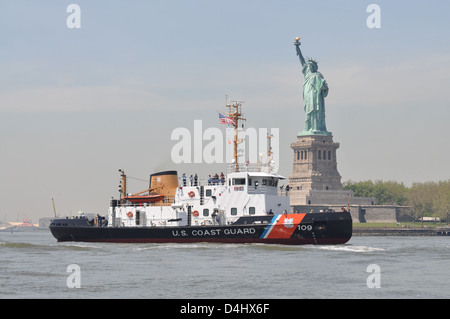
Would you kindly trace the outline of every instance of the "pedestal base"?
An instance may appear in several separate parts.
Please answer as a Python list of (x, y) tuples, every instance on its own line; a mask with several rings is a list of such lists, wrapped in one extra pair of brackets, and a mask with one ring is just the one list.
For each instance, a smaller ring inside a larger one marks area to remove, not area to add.
[(312, 130), (310, 131), (305, 131), (299, 132), (297, 136), (300, 137), (314, 135), (332, 136), (332, 134), (331, 132), (323, 131), (316, 131)]

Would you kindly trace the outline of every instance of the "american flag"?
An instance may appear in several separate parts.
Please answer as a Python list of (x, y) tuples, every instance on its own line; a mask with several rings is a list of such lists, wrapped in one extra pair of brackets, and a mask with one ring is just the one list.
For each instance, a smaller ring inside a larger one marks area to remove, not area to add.
[(219, 120), (221, 124), (235, 125), (233, 124), (235, 124), (233, 119), (224, 115), (223, 113), (219, 113)]

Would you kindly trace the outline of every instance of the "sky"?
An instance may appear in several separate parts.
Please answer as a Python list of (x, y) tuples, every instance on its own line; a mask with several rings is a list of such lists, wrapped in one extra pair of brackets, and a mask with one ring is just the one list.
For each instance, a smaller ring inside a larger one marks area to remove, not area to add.
[[(0, 148), (1, 152), (0, 189), (1, 199), (0, 220), (16, 221), (26, 217), (37, 223), (39, 218), (53, 216), (52, 197), (59, 215), (73, 215), (79, 212), (106, 214), (111, 197), (118, 197), (119, 169), (123, 169), (129, 177), (129, 192), (146, 190), (149, 174), (165, 170), (204, 176), (225, 170), (224, 164), (175, 164), (170, 155), (176, 142), (170, 138), (176, 128), (194, 129), (194, 120), (201, 120), (203, 129), (216, 127), (224, 130), (226, 126), (219, 124), (217, 112), (226, 111), (225, 99), (244, 101), (243, 108), (247, 128), (279, 128), (279, 174), (288, 177), (292, 170), (293, 152), (290, 146), (304, 126), (301, 67), (295, 51), (294, 39), (300, 35), (303, 55), (316, 59), (330, 89), (326, 102), (326, 122), (335, 142), (341, 143), (337, 153), (338, 169), (343, 181), (390, 180), (401, 182), (408, 186), (416, 182), (450, 180), (449, 158), (450, 78), (449, 2), (440, 0), (422, 1), (349, 0), (343, 1), (261, 0), (229, 1), (199, 0), (104, 1), (96, 0), (43, 0), (39, 1), (3, 0), (0, 4)], [(369, 28), (367, 7), (374, 3), (380, 7), (380, 28)], [(75, 12), (66, 10), (70, 4), (78, 4), (80, 28), (69, 28), (66, 20)]]

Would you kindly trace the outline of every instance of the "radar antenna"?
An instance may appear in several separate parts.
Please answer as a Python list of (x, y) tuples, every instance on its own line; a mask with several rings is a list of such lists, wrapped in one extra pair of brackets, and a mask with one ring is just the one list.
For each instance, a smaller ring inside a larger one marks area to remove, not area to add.
[(238, 139), (238, 134), (239, 120), (243, 120), (245, 121), (246, 119), (242, 117), (242, 105), (243, 101), (229, 101), (232, 103), (225, 106), (229, 108), (229, 113), (226, 114), (233, 120), (234, 132), (234, 165), (235, 163), (234, 171), (237, 172), (239, 171), (238, 156), (238, 144), (243, 143), (242, 139)]

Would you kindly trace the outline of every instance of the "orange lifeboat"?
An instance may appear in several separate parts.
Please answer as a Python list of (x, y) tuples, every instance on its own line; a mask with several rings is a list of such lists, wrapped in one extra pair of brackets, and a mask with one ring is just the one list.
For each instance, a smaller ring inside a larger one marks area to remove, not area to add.
[(153, 194), (149, 195), (131, 195), (124, 198), (124, 200), (129, 201), (132, 203), (138, 204), (149, 203), (155, 203), (164, 200), (164, 195), (158, 194)]

